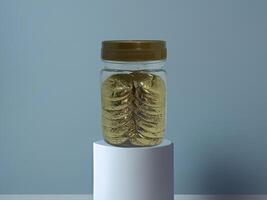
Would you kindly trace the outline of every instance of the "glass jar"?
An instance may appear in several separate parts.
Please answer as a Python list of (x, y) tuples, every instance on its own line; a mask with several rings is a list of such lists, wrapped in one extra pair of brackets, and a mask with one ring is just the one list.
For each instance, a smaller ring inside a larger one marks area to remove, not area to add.
[(112, 40), (102, 42), (102, 59), (104, 62), (104, 67), (101, 71), (101, 89), (102, 127), (103, 135), (106, 142), (113, 145), (129, 147), (134, 146), (152, 146), (160, 144), (164, 137), (166, 117), (166, 73), (164, 69), (167, 51), (165, 41), (155, 40)]

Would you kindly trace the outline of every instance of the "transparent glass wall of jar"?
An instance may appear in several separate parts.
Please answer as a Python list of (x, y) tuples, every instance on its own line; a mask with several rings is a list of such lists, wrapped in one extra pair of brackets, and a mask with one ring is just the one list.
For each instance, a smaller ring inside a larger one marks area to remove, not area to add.
[(166, 116), (166, 82), (165, 59), (160, 60), (130, 61), (122, 61), (104, 60), (104, 66), (101, 72), (101, 98), (102, 120), (102, 126), (103, 136), (106, 142), (113, 145), (129, 147), (134, 146), (152, 146), (160, 144), (163, 139), (165, 134)]
[(101, 73), (101, 78), (102, 82), (101, 87), (102, 115), (102, 128), (105, 141), (111, 144), (122, 146), (151, 146), (159, 144), (163, 139), (165, 130), (166, 112), (166, 73), (164, 69), (164, 60), (157, 61), (135, 62), (123, 62), (105, 61), (105, 66)]

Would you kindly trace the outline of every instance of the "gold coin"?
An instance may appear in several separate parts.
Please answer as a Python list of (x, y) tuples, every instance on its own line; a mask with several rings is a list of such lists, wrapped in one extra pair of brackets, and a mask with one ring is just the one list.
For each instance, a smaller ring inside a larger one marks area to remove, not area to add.
[(136, 127), (140, 127), (144, 130), (148, 132), (159, 132), (163, 131), (165, 127), (164, 126), (164, 122), (163, 120), (157, 123), (148, 122), (138, 117), (135, 117), (135, 119)]
[(104, 138), (107, 143), (114, 145), (121, 145), (127, 142), (128, 139), (129, 138), (124, 136), (120, 137), (111, 137), (105, 136), (105, 138)]
[(137, 127), (137, 133), (139, 133), (139, 134), (148, 138), (163, 138), (164, 136), (164, 130), (160, 132), (150, 132), (145, 130), (140, 127)]
[(130, 143), (136, 146), (152, 146), (160, 144), (162, 140), (162, 138), (150, 138), (140, 135), (142, 134), (137, 134), (136, 137), (133, 137), (129, 139)]
[(163, 107), (152, 107), (148, 105), (146, 105), (141, 102), (137, 100), (133, 100), (135, 101), (133, 102), (135, 107), (136, 107), (136, 111), (138, 111), (142, 112), (146, 114), (153, 115), (159, 115), (164, 113), (165, 112), (165, 108)]
[(129, 133), (135, 130), (135, 125), (133, 120), (129, 120), (128, 122), (120, 126), (114, 128), (112, 127), (107, 127), (103, 125), (103, 130), (105, 134), (105, 136), (111, 137), (128, 136)]
[(120, 119), (126, 117), (130, 115), (132, 115), (133, 107), (132, 105), (130, 108), (130, 106), (126, 108), (121, 110), (110, 110), (102, 109), (102, 114), (105, 118), (113, 120)]
[(109, 101), (103, 98), (102, 101), (102, 108), (106, 110), (121, 110), (127, 108), (132, 105), (133, 98), (131, 97), (132, 98), (127, 98), (122, 100), (116, 101)]
[(146, 95), (143, 93), (140, 94), (135, 96), (135, 99), (143, 103), (144, 104), (154, 107), (161, 107), (165, 105), (165, 99), (163, 98), (155, 97), (151, 97), (147, 95)]
[(122, 118), (118, 119), (108, 119), (104, 117), (106, 116), (102, 115), (102, 122), (103, 126), (112, 128), (116, 128), (125, 124), (131, 120), (133, 120), (132, 114), (130, 114)]
[(132, 81), (132, 76), (129, 74), (116, 74), (107, 78), (102, 84), (101, 91), (102, 97), (106, 98), (110, 98), (112, 100), (120, 100), (130, 95), (132, 91), (133, 86)]
[(135, 96), (140, 98), (140, 96), (144, 96), (144, 97), (160, 101), (164, 101), (165, 99), (165, 91), (163, 91), (156, 93), (149, 91), (147, 89), (139, 87), (135, 88)]
[(135, 121), (141, 121), (139, 120), (149, 123), (153, 123), (151, 124), (155, 123), (162, 124), (164, 126), (165, 121), (165, 117), (162, 113), (162, 115), (153, 115), (147, 114), (137, 110), (138, 111), (134, 111), (134, 116), (133, 114)]
[(159, 76), (151, 74), (144, 72), (134, 73), (134, 85), (137, 89), (139, 87), (146, 90), (147, 92), (152, 93), (159, 94), (160, 96), (162, 92), (165, 92), (165, 84), (164, 82)]

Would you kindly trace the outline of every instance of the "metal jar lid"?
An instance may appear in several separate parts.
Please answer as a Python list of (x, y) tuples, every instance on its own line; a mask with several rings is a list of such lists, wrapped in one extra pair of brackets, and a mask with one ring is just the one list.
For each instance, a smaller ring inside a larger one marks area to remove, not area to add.
[(166, 59), (167, 55), (166, 42), (161, 40), (110, 40), (106, 41), (103, 41), (102, 44), (101, 56), (103, 60), (118, 61), (147, 61), (162, 60)]

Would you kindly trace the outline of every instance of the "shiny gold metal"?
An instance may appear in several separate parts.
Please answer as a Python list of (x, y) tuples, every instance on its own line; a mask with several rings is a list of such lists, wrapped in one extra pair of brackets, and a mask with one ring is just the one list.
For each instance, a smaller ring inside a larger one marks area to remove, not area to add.
[(102, 107), (102, 126), (105, 140), (110, 144), (122, 146), (151, 146), (159, 144), (162, 140), (164, 136), (165, 122), (165, 83), (158, 75), (152, 74), (146, 71), (136, 71), (128, 74), (116, 74), (109, 77), (103, 82), (101, 91)]
[(109, 137), (107, 134), (104, 139), (105, 139), (106, 142), (113, 145), (124, 146), (123, 144), (127, 142), (128, 141), (128, 137), (124, 136), (118, 137)]
[(136, 136), (131, 138), (130, 137), (130, 142), (132, 145), (139, 146), (152, 146), (160, 144), (162, 140), (162, 138), (154, 138), (146, 137), (140, 134), (136, 134)]
[(125, 124), (128, 122), (133, 120), (132, 114), (128, 114), (128, 115), (119, 119), (108, 119), (104, 117), (106, 116), (102, 115), (102, 122), (103, 126), (112, 128), (116, 128)]
[(121, 100), (127, 98), (132, 95), (132, 87), (133, 89), (132, 80), (132, 76), (129, 74), (115, 74), (108, 78), (103, 82), (101, 91), (102, 95), (102, 102), (106, 100), (117, 101), (117, 100)]
[(130, 107), (130, 106), (126, 108), (121, 110), (107, 110), (104, 108), (102, 108), (102, 116), (106, 117), (105, 118), (114, 120), (124, 118), (131, 114), (133, 110), (133, 107)]
[(134, 121), (132, 120), (130, 120), (124, 123), (119, 126), (115, 127), (108, 127), (103, 125), (103, 129), (105, 134), (107, 135), (105, 136), (111, 137), (128, 136), (129, 133), (133, 131), (134, 131)]

